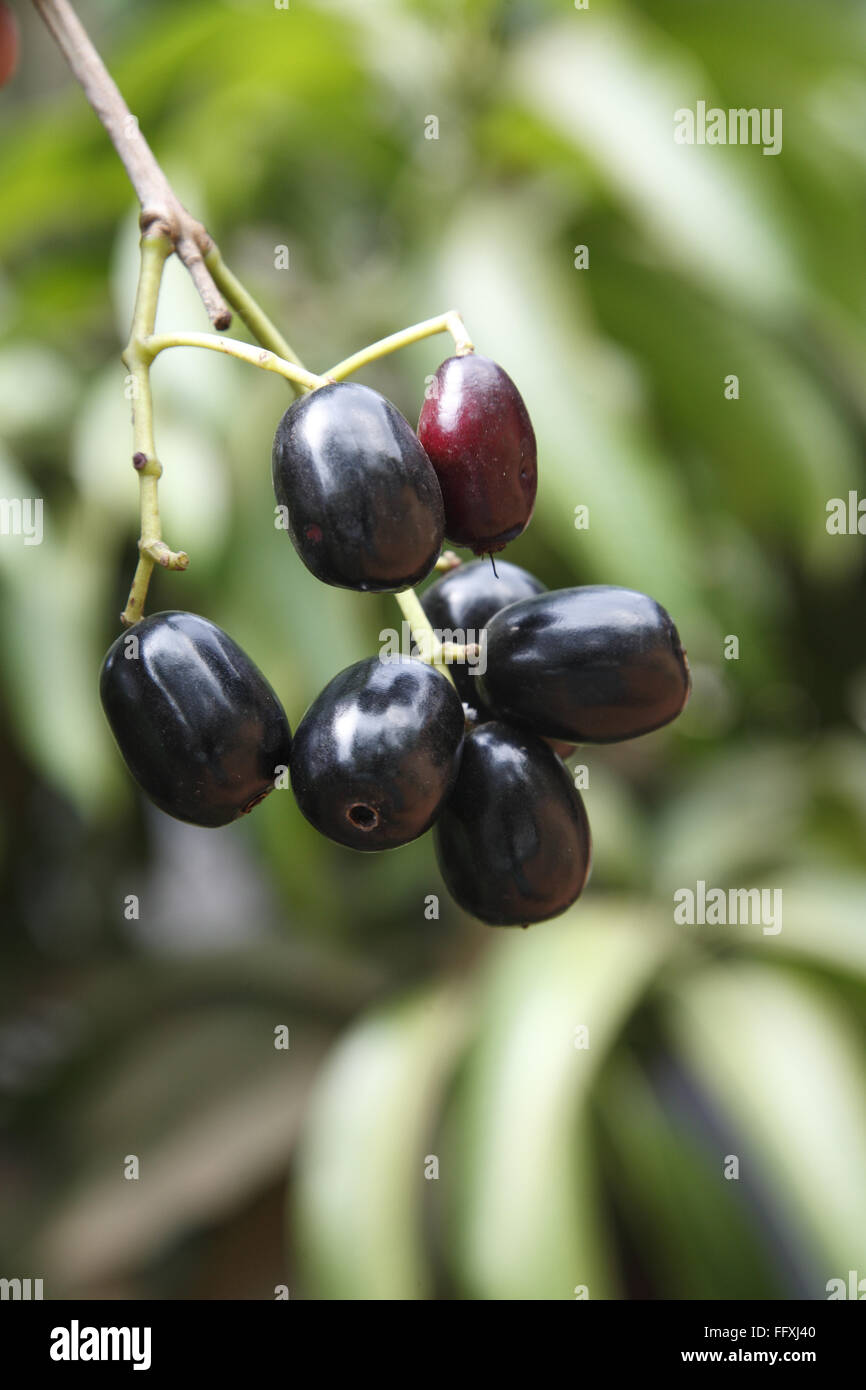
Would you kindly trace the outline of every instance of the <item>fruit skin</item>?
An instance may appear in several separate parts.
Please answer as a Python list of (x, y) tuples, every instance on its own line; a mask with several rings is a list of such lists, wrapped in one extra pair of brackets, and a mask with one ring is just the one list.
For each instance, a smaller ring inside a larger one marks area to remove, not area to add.
[(20, 32), (18, 22), (14, 13), (6, 3), (0, 3), (0, 87), (6, 84), (14, 74), (17, 68), (20, 48)]
[[(479, 641), (490, 619), (502, 608), (524, 598), (546, 591), (546, 586), (525, 569), (505, 561), (497, 562), (495, 573), (490, 560), (476, 560), (459, 566), (444, 575), (428, 588), (421, 597), (421, 604), (433, 627), (441, 633), (463, 634), (462, 638), (455, 636), (454, 640)], [(473, 667), (468, 663), (453, 663), (450, 668), (457, 689), (462, 700), (481, 715), (489, 714), (481, 701), (478, 686), (478, 678), (471, 674)]]
[(355, 663), (333, 678), (306, 712), (295, 734), (291, 763), (292, 786), (301, 811), (319, 831), (338, 843), (363, 851), (378, 851), (403, 845), (423, 834), (434, 821), (456, 778), (463, 744), (464, 720), (460, 699), (447, 679), (424, 662), (406, 656), (373, 657)]
[(498, 613), (488, 625), (487, 670), (479, 679), (482, 697), (498, 716), (545, 737), (581, 743), (605, 743), (634, 738), (664, 726), (680, 714), (690, 694), (690, 674), (685, 654), (671, 617), (656, 601), (634, 590), (607, 586), (588, 586), (551, 592), (516, 603)]
[(498, 721), (483, 724), (466, 737), (461, 768), (455, 788), (434, 830), (437, 859), (449, 892), (466, 911), (492, 926), (526, 925), (559, 915), (576, 900), (585, 885), (591, 862), (591, 838), (584, 805), (568, 771), (546, 743)]
[(525, 404), (511, 378), (493, 360), (475, 353), (450, 358), (441, 364), (420, 415), (417, 433), (436, 472), (445, 504), (445, 533), (452, 543), (469, 547), (477, 554), (497, 552), (522, 532), (532, 516), (537, 486), (536, 438)]
[(407, 421), (381, 394), (356, 383), (336, 383), (318, 389), (290, 406), (278, 425), (273, 445), (272, 470), (276, 500), (288, 510), (289, 534), (305, 566), (322, 581), (335, 586), (374, 592), (398, 591), (417, 583), (432, 571), (444, 539), (444, 514), (440, 488), (429, 460)]
[[(100, 696), (110, 727), (131, 774), (160, 809), (178, 819), (206, 827), (222, 826), (237, 818), (273, 789), (278, 767), (289, 766), (291, 731), (279, 699), (254, 663), (226, 633), (208, 620), (188, 612), (165, 611), (143, 619), (118, 637), (105, 656), (100, 677)], [(132, 637), (137, 639), (138, 658), (126, 657)]]

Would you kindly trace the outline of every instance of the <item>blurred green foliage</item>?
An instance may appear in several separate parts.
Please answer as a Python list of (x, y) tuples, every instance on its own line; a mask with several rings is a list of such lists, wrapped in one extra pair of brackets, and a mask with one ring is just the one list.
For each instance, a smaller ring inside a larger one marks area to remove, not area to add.
[[(177, 826), (143, 805), (121, 766), (99, 709), (95, 681), (133, 570), (137, 500), (121, 362), (136, 273), (136, 214), (121, 166), (27, 6), (22, 70), (0, 101), (0, 496), (45, 498), (44, 544), (0, 537), (0, 729), (2, 913), (0, 948), (0, 1274), (44, 1276), (47, 1296), (271, 1297), (278, 1283), (300, 1297), (572, 1298), (580, 1285), (593, 1297), (823, 1297), (827, 1279), (866, 1269), (866, 749), (864, 538), (827, 535), (825, 503), (864, 484), (866, 13), (856, 2), (621, 0), (580, 11), (552, 0), (295, 0), (286, 12), (252, 0), (80, 3), (81, 13), (182, 199), (208, 223), (227, 258), (315, 370), (393, 329), (457, 305), (477, 343), (517, 378), (539, 434), (541, 483), (536, 519), (508, 554), (552, 586), (603, 581), (645, 588), (673, 612), (694, 664), (694, 700), (677, 726), (622, 748), (585, 750), (596, 865), (584, 900), (561, 921), (523, 933), (492, 932), (462, 917), (445, 896), (427, 840), (375, 860), (329, 845), (278, 792), (247, 821), (220, 833)], [(399, 622), (393, 602), (324, 588), (308, 574), (274, 525), (268, 452), (287, 394), (279, 380), (213, 354), (172, 352), (154, 370), (165, 538), (193, 556), (187, 575), (157, 575), (149, 608), (188, 607), (222, 623), (266, 671), (295, 723), (325, 681)], [(784, 108), (784, 148), (675, 146), (673, 112), (696, 103)], [(784, 890), (784, 928), (674, 926), (671, 894), (696, 883)], [(445, 344), (434, 340), (364, 374), (413, 420)], [(190, 283), (170, 264), (159, 326), (205, 327)], [(140, 1181), (123, 1180), (125, 1155), (139, 1155)], [(426, 895), (441, 894), (441, 919), (425, 919)], [(291, 1028), (288, 1052), (272, 1045), (279, 1024)], [(574, 529), (577, 505), (590, 507), (589, 530)], [(723, 659), (727, 635), (739, 637), (739, 660)], [(277, 246), (290, 248), (290, 270), (274, 269)], [(140, 897), (140, 921), (124, 917), (128, 895)], [(739, 376), (739, 400), (723, 395), (728, 373)]]

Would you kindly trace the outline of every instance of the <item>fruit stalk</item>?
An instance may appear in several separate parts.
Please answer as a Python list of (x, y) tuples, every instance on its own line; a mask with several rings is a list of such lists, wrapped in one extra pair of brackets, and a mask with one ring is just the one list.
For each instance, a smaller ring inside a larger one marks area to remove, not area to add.
[(293, 361), (285, 359), (264, 347), (256, 347), (237, 340), (219, 335), (196, 332), (173, 332), (168, 334), (148, 336), (140, 345), (151, 361), (163, 350), (173, 347), (195, 347), (208, 349), (228, 355), (262, 369), (274, 372), (284, 377), (294, 387), (312, 390), (327, 383), (325, 378), (314, 375)]
[(432, 666), (454, 684), (443, 647), (436, 637), (432, 626), (414, 590), (410, 588), (394, 595), (408, 624), (413, 641), (418, 648), (422, 659)]
[(364, 348), (337, 364), (325, 374), (329, 378), (339, 381), (372, 362), (424, 339), (448, 331), (454, 339), (456, 355), (462, 356), (474, 351), (474, 346), (458, 311), (450, 310), (439, 316), (426, 320), (390, 335)]
[[(141, 527), (138, 562), (121, 620), (127, 627), (141, 619), (154, 564), (185, 570), (190, 560), (184, 551), (172, 552), (162, 540), (157, 484), (162, 471), (155, 449), (150, 367), (157, 354), (170, 346), (194, 346), (219, 351), (285, 377), (296, 396), (342, 378), (369, 363), (437, 333), (450, 332), (458, 357), (475, 351), (459, 312), (452, 310), (379, 340), (338, 364), (325, 378), (309, 373), (268, 316), (227, 266), (207, 230), (182, 206), (100, 56), (68, 0), (32, 0), (36, 8), (60, 48), (120, 158), (141, 205), (141, 265), (132, 330), (122, 358), (129, 369), (133, 401), (134, 465), (139, 473)], [(165, 261), (174, 250), (190, 273), (215, 328), (225, 329), (231, 321), (230, 303), (264, 350), (215, 335), (190, 333), (154, 335), (157, 302)], [(396, 595), (418, 648), (451, 681), (448, 662), (462, 653), (439, 644), (413, 590)]]
[(189, 559), (185, 552), (172, 552), (162, 540), (158, 495), (158, 483), (162, 470), (155, 448), (150, 370), (151, 356), (143, 345), (153, 332), (159, 293), (165, 263), (172, 250), (172, 243), (167, 236), (148, 234), (142, 237), (139, 279), (129, 342), (123, 354), (123, 360), (129, 371), (129, 383), (131, 387), (134, 449), (133, 464), (139, 475), (141, 529), (139, 543), (139, 557), (126, 606), (120, 620), (129, 627), (141, 618), (154, 563), (173, 569), (186, 569)]
[[(225, 264), (217, 244), (213, 244), (204, 260), (215, 282), (229, 303), (241, 318), (257, 342), (280, 358), (302, 368), (303, 363), (255, 299)], [(305, 389), (301, 382), (289, 382), (297, 396), (302, 394)]]

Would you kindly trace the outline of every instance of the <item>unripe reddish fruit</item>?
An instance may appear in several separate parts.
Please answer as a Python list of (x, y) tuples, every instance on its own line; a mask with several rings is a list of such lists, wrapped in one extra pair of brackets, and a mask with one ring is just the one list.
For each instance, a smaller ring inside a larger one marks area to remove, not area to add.
[(13, 76), (18, 64), (20, 45), (20, 34), (18, 22), (14, 13), (4, 0), (0, 0), (0, 86), (4, 85)]
[(445, 507), (445, 535), (452, 543), (469, 547), (478, 555), (499, 551), (524, 530), (532, 515), (537, 487), (536, 441), (524, 400), (508, 375), (492, 359), (473, 353), (449, 358), (439, 367), (419, 419), (418, 436), (437, 474)]

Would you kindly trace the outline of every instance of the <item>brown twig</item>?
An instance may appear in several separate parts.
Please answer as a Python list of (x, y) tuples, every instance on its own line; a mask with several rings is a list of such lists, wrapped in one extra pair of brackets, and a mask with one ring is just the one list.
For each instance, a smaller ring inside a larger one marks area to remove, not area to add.
[(72, 71), (117, 151), (141, 205), (140, 225), (143, 232), (167, 236), (194, 283), (214, 328), (224, 331), (231, 323), (231, 312), (213, 280), (204, 258), (214, 250), (214, 243), (203, 225), (185, 209), (174, 192), (115, 83), (68, 0), (33, 0), (34, 5), (63, 53)]

